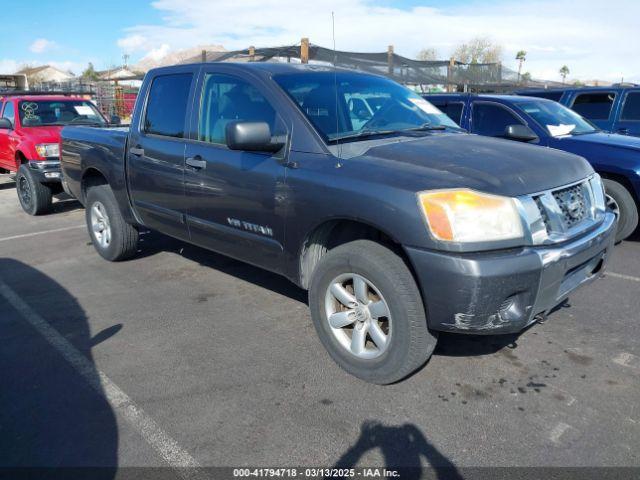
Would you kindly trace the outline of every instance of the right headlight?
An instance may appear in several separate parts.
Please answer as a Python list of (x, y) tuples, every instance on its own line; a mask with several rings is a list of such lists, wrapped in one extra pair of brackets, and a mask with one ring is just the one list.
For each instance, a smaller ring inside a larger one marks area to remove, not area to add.
[(442, 241), (463, 243), (476, 242), (488, 242), (523, 238), (523, 228), (521, 218), (513, 198), (483, 193), (468, 189), (453, 189), (422, 192), (418, 194), (419, 203), (431, 233), (437, 239)]

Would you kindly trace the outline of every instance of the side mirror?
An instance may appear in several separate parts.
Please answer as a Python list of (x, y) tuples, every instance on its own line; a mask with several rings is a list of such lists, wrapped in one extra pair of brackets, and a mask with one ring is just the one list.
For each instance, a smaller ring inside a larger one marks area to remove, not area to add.
[(515, 125), (510, 125), (505, 128), (505, 138), (520, 141), (526, 142), (536, 140), (539, 138), (533, 131), (530, 127), (524, 125), (518, 124), (513, 124)]
[(0, 129), (4, 129), (11, 130), (13, 129), (13, 125), (11, 121), (9, 119), (5, 118), (0, 118)]
[(115, 125), (120, 125), (121, 123), (121, 119), (120, 117), (116, 115), (112, 115), (110, 118), (110, 124)]
[(226, 124), (226, 142), (228, 147), (233, 150), (257, 151), (274, 153), (282, 149), (284, 142), (272, 139), (272, 135), (270, 129), (269, 124), (265, 122), (257, 122), (233, 121)]

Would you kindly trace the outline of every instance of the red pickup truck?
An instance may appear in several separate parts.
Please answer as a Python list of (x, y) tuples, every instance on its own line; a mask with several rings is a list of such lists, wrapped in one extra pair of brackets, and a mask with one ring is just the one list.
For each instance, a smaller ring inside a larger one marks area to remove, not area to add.
[(65, 125), (88, 125), (105, 126), (108, 122), (92, 102), (81, 97), (68, 95), (0, 94), (0, 171), (16, 173), (16, 186), (19, 200), (24, 211), (31, 215), (37, 215), (45, 213), (51, 208), (53, 194), (62, 192), (59, 152), (60, 132)]

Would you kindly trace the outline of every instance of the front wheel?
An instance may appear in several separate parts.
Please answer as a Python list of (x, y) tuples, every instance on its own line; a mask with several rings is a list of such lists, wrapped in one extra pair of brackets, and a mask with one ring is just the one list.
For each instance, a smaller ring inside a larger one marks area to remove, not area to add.
[(120, 211), (113, 193), (108, 185), (98, 185), (90, 188), (87, 194), (85, 217), (87, 225), (94, 247), (103, 258), (110, 261), (118, 261), (128, 259), (137, 253), (138, 231), (135, 227), (125, 222)]
[(20, 205), (26, 213), (33, 216), (40, 215), (47, 213), (51, 210), (53, 193), (51, 189), (37, 180), (26, 164), (20, 165), (16, 178), (16, 188)]
[(349, 373), (370, 383), (389, 384), (402, 379), (423, 365), (431, 355), (436, 345), (437, 336), (428, 329), (424, 305), (417, 284), (402, 258), (386, 247), (368, 240), (358, 240), (335, 248), (322, 257), (313, 275), (309, 292), (309, 300), (313, 322), (321, 341), (334, 361)]
[(637, 205), (633, 197), (624, 185), (609, 179), (603, 179), (605, 189), (607, 198), (607, 207), (617, 215), (618, 219), (618, 225), (616, 235), (616, 242), (620, 242), (630, 236), (638, 226), (639, 218)]

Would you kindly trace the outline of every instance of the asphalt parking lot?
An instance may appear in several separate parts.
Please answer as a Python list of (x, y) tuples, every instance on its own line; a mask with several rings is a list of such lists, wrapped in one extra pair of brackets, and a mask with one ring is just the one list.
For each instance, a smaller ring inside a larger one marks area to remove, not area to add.
[(106, 263), (93, 250), (84, 226), (84, 211), (75, 200), (57, 201), (54, 214), (33, 219), (20, 210), (13, 185), (5, 178), (0, 186), (0, 347), (0, 466), (143, 466), (190, 465), (215, 466), (445, 466), (459, 468), (475, 466), (640, 466), (640, 238), (617, 246), (607, 277), (578, 292), (546, 321), (517, 336), (470, 337), (443, 334), (435, 354), (425, 367), (403, 382), (385, 387), (366, 384), (346, 374), (331, 361), (316, 336), (306, 305), (306, 294), (281, 277), (151, 232), (143, 235), (138, 258), (122, 263)]

